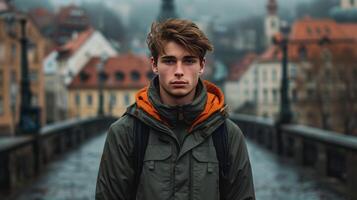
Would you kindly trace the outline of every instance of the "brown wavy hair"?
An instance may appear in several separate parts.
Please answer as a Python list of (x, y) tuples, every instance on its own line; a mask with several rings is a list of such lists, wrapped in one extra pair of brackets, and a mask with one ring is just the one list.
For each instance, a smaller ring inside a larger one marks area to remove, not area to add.
[(166, 43), (171, 41), (175, 42), (180, 45), (189, 52), (194, 55), (199, 57), (200, 61), (202, 61), (207, 51), (213, 51), (213, 46), (209, 40), (204, 33), (200, 30), (196, 24), (189, 20), (177, 19), (169, 19), (162, 22), (156, 22), (152, 23), (151, 30), (147, 36), (147, 40), (146, 41), (149, 49), (154, 59), (155, 63), (157, 63), (158, 57), (161, 54), (165, 54), (164, 50)]

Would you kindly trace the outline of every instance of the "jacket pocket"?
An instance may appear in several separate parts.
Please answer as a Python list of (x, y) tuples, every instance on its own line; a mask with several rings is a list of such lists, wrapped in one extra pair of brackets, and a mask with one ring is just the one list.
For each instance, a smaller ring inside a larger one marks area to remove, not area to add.
[(215, 200), (219, 199), (219, 165), (214, 146), (201, 146), (193, 149), (192, 154), (194, 161), (192, 165), (192, 179), (193, 199)]
[(140, 182), (138, 190), (137, 199), (168, 199), (170, 195), (171, 177), (171, 161), (172, 151), (171, 146), (167, 145), (148, 145), (145, 154), (143, 162), (143, 167), (140, 179)]

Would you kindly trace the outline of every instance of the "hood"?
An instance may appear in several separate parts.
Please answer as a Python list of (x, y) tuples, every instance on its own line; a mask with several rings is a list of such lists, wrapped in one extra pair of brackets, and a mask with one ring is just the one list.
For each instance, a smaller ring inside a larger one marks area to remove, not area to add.
[[(223, 112), (225, 110), (224, 97), (223, 92), (216, 86), (208, 81), (203, 81), (204, 88), (207, 92), (207, 97), (206, 103), (203, 110), (192, 122), (188, 131), (189, 132), (195, 127), (203, 122), (215, 113), (219, 112)], [(142, 110), (152, 117), (161, 122), (169, 126), (169, 123), (161, 116), (159, 112), (151, 102), (149, 98), (149, 86), (140, 90), (136, 95), (136, 102), (137, 108)]]

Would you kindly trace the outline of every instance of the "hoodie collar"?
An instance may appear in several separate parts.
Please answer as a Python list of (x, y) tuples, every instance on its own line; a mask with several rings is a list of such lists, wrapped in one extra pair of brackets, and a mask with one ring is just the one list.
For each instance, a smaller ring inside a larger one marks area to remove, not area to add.
[[(207, 81), (199, 81), (196, 95), (194, 101), (190, 104), (185, 105), (181, 106), (169, 106), (161, 103), (158, 87), (158, 79), (156, 76), (151, 82), (149, 86), (142, 89), (136, 94), (136, 102), (138, 109), (141, 109), (149, 115), (157, 120), (161, 121), (168, 126), (172, 126), (177, 120), (181, 120), (181, 117), (186, 122), (189, 127), (188, 131), (190, 132), (192, 129), (203, 122), (215, 113), (225, 111), (224, 96), (221, 90), (216, 86), (214, 84)], [(176, 111), (176, 115), (172, 115), (172, 111)], [(180, 110), (184, 112), (181, 112), (182, 116), (180, 116)]]

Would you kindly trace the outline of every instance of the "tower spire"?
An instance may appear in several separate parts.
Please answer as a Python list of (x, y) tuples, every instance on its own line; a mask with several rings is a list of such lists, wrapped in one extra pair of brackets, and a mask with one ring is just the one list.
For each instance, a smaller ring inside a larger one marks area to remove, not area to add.
[(267, 15), (265, 19), (265, 29), (266, 43), (266, 47), (269, 47), (272, 43), (272, 37), (277, 33), (280, 31), (280, 20), (277, 13), (278, 13), (278, 5), (276, 0), (268, 0), (266, 7), (267, 9)]
[(176, 13), (175, 8), (174, 0), (162, 0), (162, 3), (160, 13), (158, 17), (158, 21), (162, 21), (166, 19), (172, 18), (176, 18), (178, 17)]
[(277, 15), (277, 11), (278, 7), (276, 0), (269, 0), (268, 4), (267, 5), (267, 9), (268, 15)]

